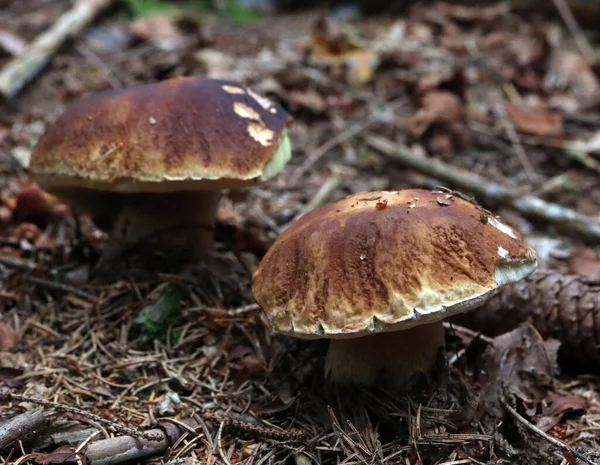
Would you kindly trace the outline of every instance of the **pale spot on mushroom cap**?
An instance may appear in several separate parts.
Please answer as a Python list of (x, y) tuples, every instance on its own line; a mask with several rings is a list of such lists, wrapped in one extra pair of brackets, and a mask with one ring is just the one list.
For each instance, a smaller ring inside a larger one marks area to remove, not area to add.
[(514, 239), (520, 240), (520, 239), (510, 227), (502, 223), (495, 218), (491, 217), (488, 220), (489, 224), (490, 224), (510, 237)]
[(258, 112), (252, 108), (240, 102), (234, 102), (233, 108), (235, 113), (244, 118), (254, 120), (262, 123), (262, 120)]
[(273, 113), (274, 106), (272, 102), (268, 99), (264, 97), (257, 94), (250, 89), (248, 89), (248, 94), (257, 101), (258, 104), (264, 109)]
[(498, 250), (497, 252), (500, 257), (505, 259), (509, 259), (511, 258), (509, 252), (501, 246), (498, 246)]
[(231, 85), (225, 84), (221, 86), (223, 90), (231, 94), (245, 94), (245, 90), (243, 88)]
[(251, 122), (248, 126), (248, 132), (251, 137), (262, 145), (265, 146), (269, 146), (272, 142), (274, 136), (274, 132), (270, 129), (259, 123)]

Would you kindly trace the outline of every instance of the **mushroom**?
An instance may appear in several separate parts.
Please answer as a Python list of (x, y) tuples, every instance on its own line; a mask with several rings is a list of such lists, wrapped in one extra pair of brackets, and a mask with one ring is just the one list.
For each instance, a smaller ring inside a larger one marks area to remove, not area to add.
[(195, 255), (203, 253), (211, 245), (216, 214), (222, 190), (256, 185), (278, 174), (291, 157), (291, 146), (286, 129), (291, 119), (284, 109), (236, 82), (195, 77), (186, 77), (102, 92), (87, 96), (70, 105), (40, 138), (32, 153), (30, 172), (37, 183), (45, 190), (62, 198), (88, 212), (101, 228), (109, 230), (112, 239), (122, 244), (131, 244), (149, 236), (158, 237), (169, 244), (183, 246)]
[(418, 190), (403, 190), (394, 192), (382, 191), (356, 194), (306, 214), (284, 231), (265, 254), (252, 278), (252, 293), (274, 331), (299, 338), (331, 338), (325, 364), (326, 378), (335, 383), (373, 385), (382, 383), (395, 389), (408, 390), (414, 375), (420, 372), (430, 381), (445, 344), (442, 319), (481, 306), (501, 286), (520, 280), (537, 268), (536, 252), (525, 244), (520, 234), (475, 203), (455, 193)]

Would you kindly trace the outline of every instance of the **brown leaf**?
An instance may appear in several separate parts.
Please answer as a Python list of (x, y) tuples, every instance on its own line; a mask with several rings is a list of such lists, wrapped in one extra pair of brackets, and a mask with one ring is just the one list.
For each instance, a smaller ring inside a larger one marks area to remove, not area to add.
[(563, 452), (563, 456), (568, 463), (570, 465), (575, 465), (577, 464), (577, 460), (575, 456), (568, 450), (564, 450)]
[(23, 218), (32, 218), (47, 217), (57, 215), (63, 215), (67, 213), (68, 209), (59, 199), (52, 195), (45, 192), (35, 183), (29, 183), (22, 188), (16, 199), (16, 203), (15, 210), (18, 215)]
[(17, 387), (21, 385), (20, 381), (15, 380), (15, 378), (23, 374), (23, 370), (15, 368), (0, 366), (0, 385), (5, 385), (9, 387)]
[(173, 50), (182, 46), (185, 41), (177, 25), (178, 18), (172, 15), (158, 14), (152, 14), (154, 15), (140, 16), (130, 23), (128, 28), (130, 33), (137, 38), (141, 40), (151, 42), (163, 50)]
[(527, 398), (535, 401), (545, 398), (546, 394), (544, 383), (555, 374), (557, 354), (559, 345), (555, 340), (549, 339), (546, 344), (536, 329), (528, 323), (523, 323), (514, 330), (496, 337), (484, 352), (482, 363), (483, 376), (482, 380), (482, 400), (488, 413), (494, 416), (501, 416), (502, 410), (499, 400), (503, 386), (510, 386), (512, 393), (520, 393)]
[(288, 102), (292, 107), (297, 106), (306, 108), (316, 113), (323, 113), (327, 108), (327, 103), (320, 94), (313, 90), (297, 91), (295, 90), (288, 93)]
[(589, 248), (585, 247), (578, 247), (573, 249), (568, 258), (568, 265), (571, 272), (578, 275), (591, 278), (600, 278), (600, 258), (596, 252)]
[(501, 2), (488, 6), (484, 6), (480, 5), (474, 6), (459, 5), (442, 2), (439, 2), (434, 5), (438, 10), (452, 19), (458, 22), (465, 23), (488, 23), (500, 20), (501, 18), (509, 13), (509, 5), (505, 2)]
[(18, 342), (16, 335), (11, 330), (6, 322), (0, 319), (0, 350), (11, 350), (15, 348)]
[(66, 445), (61, 447), (50, 453), (45, 453), (33, 454), (35, 460), (38, 464), (43, 465), (70, 463), (80, 465), (87, 465), (88, 461), (84, 454), (75, 453), (75, 448)]
[(508, 116), (517, 130), (522, 133), (544, 137), (562, 137), (564, 134), (563, 123), (563, 119), (560, 113), (553, 111), (528, 110), (519, 108), (507, 101), (506, 108)]
[(468, 133), (466, 129), (466, 111), (464, 106), (455, 94), (447, 91), (440, 91), (434, 90), (429, 92), (424, 95), (421, 101), (421, 107), (413, 116), (409, 118), (406, 124), (408, 132), (415, 138), (421, 138), (430, 130), (432, 131), (433, 141), (436, 145), (443, 149), (445, 145), (456, 146), (461, 146), (465, 144), (468, 139)]
[(548, 404), (536, 422), (536, 426), (542, 430), (547, 432), (556, 427), (561, 421), (565, 414), (583, 411), (588, 407), (588, 401), (582, 397), (576, 396), (562, 396), (552, 392), (547, 399)]
[(544, 415), (559, 416), (569, 411), (573, 412), (587, 409), (588, 405), (588, 401), (583, 397), (571, 395), (569, 396), (562, 396), (555, 393), (551, 393), (547, 400), (549, 403), (548, 407), (544, 410)]
[(589, 63), (584, 56), (577, 52), (561, 49), (556, 49), (552, 54), (548, 62), (548, 70), (544, 79), (547, 87), (554, 89), (568, 89), (569, 93), (577, 97), (581, 103), (586, 103), (589, 99), (599, 95), (600, 91), (600, 84)]
[(0, 225), (7, 224), (11, 222), (13, 218), (13, 214), (11, 209), (5, 205), (0, 205)]
[(379, 56), (375, 51), (362, 47), (355, 43), (345, 31), (333, 27), (328, 23), (329, 27), (320, 27), (321, 31), (314, 34), (307, 44), (308, 63), (319, 66), (328, 66), (336, 68), (344, 68), (346, 81), (353, 86), (360, 86), (371, 80), (379, 63)]

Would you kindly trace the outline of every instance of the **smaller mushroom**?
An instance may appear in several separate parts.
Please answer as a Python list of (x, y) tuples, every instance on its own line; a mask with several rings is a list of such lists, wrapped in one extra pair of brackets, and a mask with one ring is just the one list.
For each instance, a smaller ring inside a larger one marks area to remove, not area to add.
[(421, 190), (404, 190), (395, 192), (374, 192), (357, 194), (311, 212), (292, 224), (270, 247), (252, 278), (252, 294), (276, 332), (301, 338), (331, 338), (325, 366), (326, 377), (335, 383), (377, 385), (406, 390), (415, 374), (421, 372), (430, 379), (445, 345), (442, 319), (481, 306), (501, 286), (521, 280), (537, 268), (536, 254), (514, 229), (502, 223), (478, 205), (457, 195)]
[(42, 188), (87, 211), (101, 228), (109, 230), (112, 240), (120, 244), (132, 244), (150, 236), (171, 245), (182, 246), (196, 256), (205, 252), (212, 242), (216, 212), (223, 189), (257, 185), (279, 173), (291, 157), (291, 147), (286, 128), (292, 119), (283, 108), (235, 82), (192, 77), (187, 77), (93, 94), (83, 98), (70, 105), (42, 136), (32, 153), (30, 173)]

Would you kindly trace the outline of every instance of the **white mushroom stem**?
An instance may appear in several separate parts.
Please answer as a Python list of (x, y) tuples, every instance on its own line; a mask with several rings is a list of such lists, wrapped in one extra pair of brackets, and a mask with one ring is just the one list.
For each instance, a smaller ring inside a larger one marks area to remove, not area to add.
[(122, 194), (117, 198), (109, 219), (111, 240), (122, 245), (129, 245), (147, 241), (153, 243), (158, 242), (165, 245), (179, 248), (187, 251), (194, 257), (200, 256), (209, 248), (213, 241), (215, 220), (220, 198), (222, 192), (216, 190), (212, 191), (189, 191), (166, 193)]
[(437, 322), (432, 324), (421, 325), (405, 330), (379, 333), (371, 335), (349, 339), (331, 339), (325, 365), (326, 378), (335, 383), (346, 384), (375, 385), (397, 389), (407, 388), (413, 374), (422, 372), (429, 378), (436, 365), (440, 352), (445, 346), (443, 322)]

